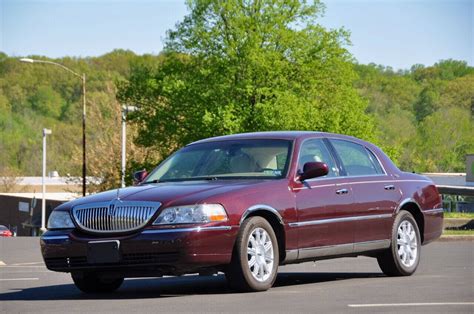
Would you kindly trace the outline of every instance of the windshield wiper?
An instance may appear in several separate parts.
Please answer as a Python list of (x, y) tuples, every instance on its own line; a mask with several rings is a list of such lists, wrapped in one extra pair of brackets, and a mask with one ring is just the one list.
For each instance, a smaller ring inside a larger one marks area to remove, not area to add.
[(181, 178), (169, 179), (159, 180), (157, 179), (145, 182), (142, 184), (154, 183), (173, 182), (193, 181), (204, 180), (210, 181), (214, 181), (219, 180), (219, 177), (215, 176), (200, 176), (202, 177), (197, 177)]
[(143, 182), (140, 184), (145, 184), (158, 183), (163, 182), (157, 179), (153, 179), (155, 180), (145, 181), (147, 182)]

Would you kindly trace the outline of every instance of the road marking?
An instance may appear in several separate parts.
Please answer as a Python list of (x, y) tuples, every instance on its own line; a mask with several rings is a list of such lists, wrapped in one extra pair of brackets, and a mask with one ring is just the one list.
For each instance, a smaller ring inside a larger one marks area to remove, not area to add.
[(0, 266), (4, 266), (7, 264), (5, 263), (4, 262), (0, 260)]
[(0, 266), (0, 268), (45, 268), (45, 265), (6, 265), (4, 266)]
[(9, 279), (5, 278), (0, 278), (0, 281), (26, 281), (35, 280), (39, 280), (39, 278), (7, 278)]
[(43, 264), (43, 262), (30, 262), (26, 263), (18, 263), (10, 264), (10, 266), (19, 266), (30, 265)]
[(398, 307), (417, 306), (437, 306), (458, 305), (474, 305), (474, 302), (437, 302), (439, 303), (433, 302), (435, 303), (398, 303), (376, 304), (348, 304), (348, 307), (359, 308), (381, 307)]

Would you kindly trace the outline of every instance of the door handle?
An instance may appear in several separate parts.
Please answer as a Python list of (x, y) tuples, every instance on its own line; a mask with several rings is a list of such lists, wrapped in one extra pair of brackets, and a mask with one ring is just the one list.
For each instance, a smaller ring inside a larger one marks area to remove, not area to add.
[(349, 190), (348, 192), (348, 189), (344, 188), (342, 189), (340, 189), (336, 190), (336, 194), (340, 195), (343, 194), (348, 194)]
[(395, 190), (395, 186), (393, 185), (385, 185), (384, 188), (386, 190)]

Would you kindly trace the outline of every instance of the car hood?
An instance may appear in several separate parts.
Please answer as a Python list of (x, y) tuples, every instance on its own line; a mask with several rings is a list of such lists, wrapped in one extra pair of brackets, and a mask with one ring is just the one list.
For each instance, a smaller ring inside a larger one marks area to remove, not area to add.
[(164, 206), (192, 204), (202, 201), (209, 197), (238, 190), (263, 183), (266, 180), (221, 180), (217, 181), (197, 181), (175, 182), (169, 182), (145, 185), (111, 190), (80, 198), (61, 205), (60, 208), (70, 208), (74, 206), (90, 203), (111, 201), (117, 198), (126, 201), (146, 201), (161, 202)]

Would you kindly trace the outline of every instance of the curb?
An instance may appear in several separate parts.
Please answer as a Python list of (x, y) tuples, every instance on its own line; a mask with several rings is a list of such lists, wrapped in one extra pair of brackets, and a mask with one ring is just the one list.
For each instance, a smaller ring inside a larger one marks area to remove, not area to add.
[(458, 241), (474, 241), (474, 235), (442, 235), (437, 241), (443, 242)]

